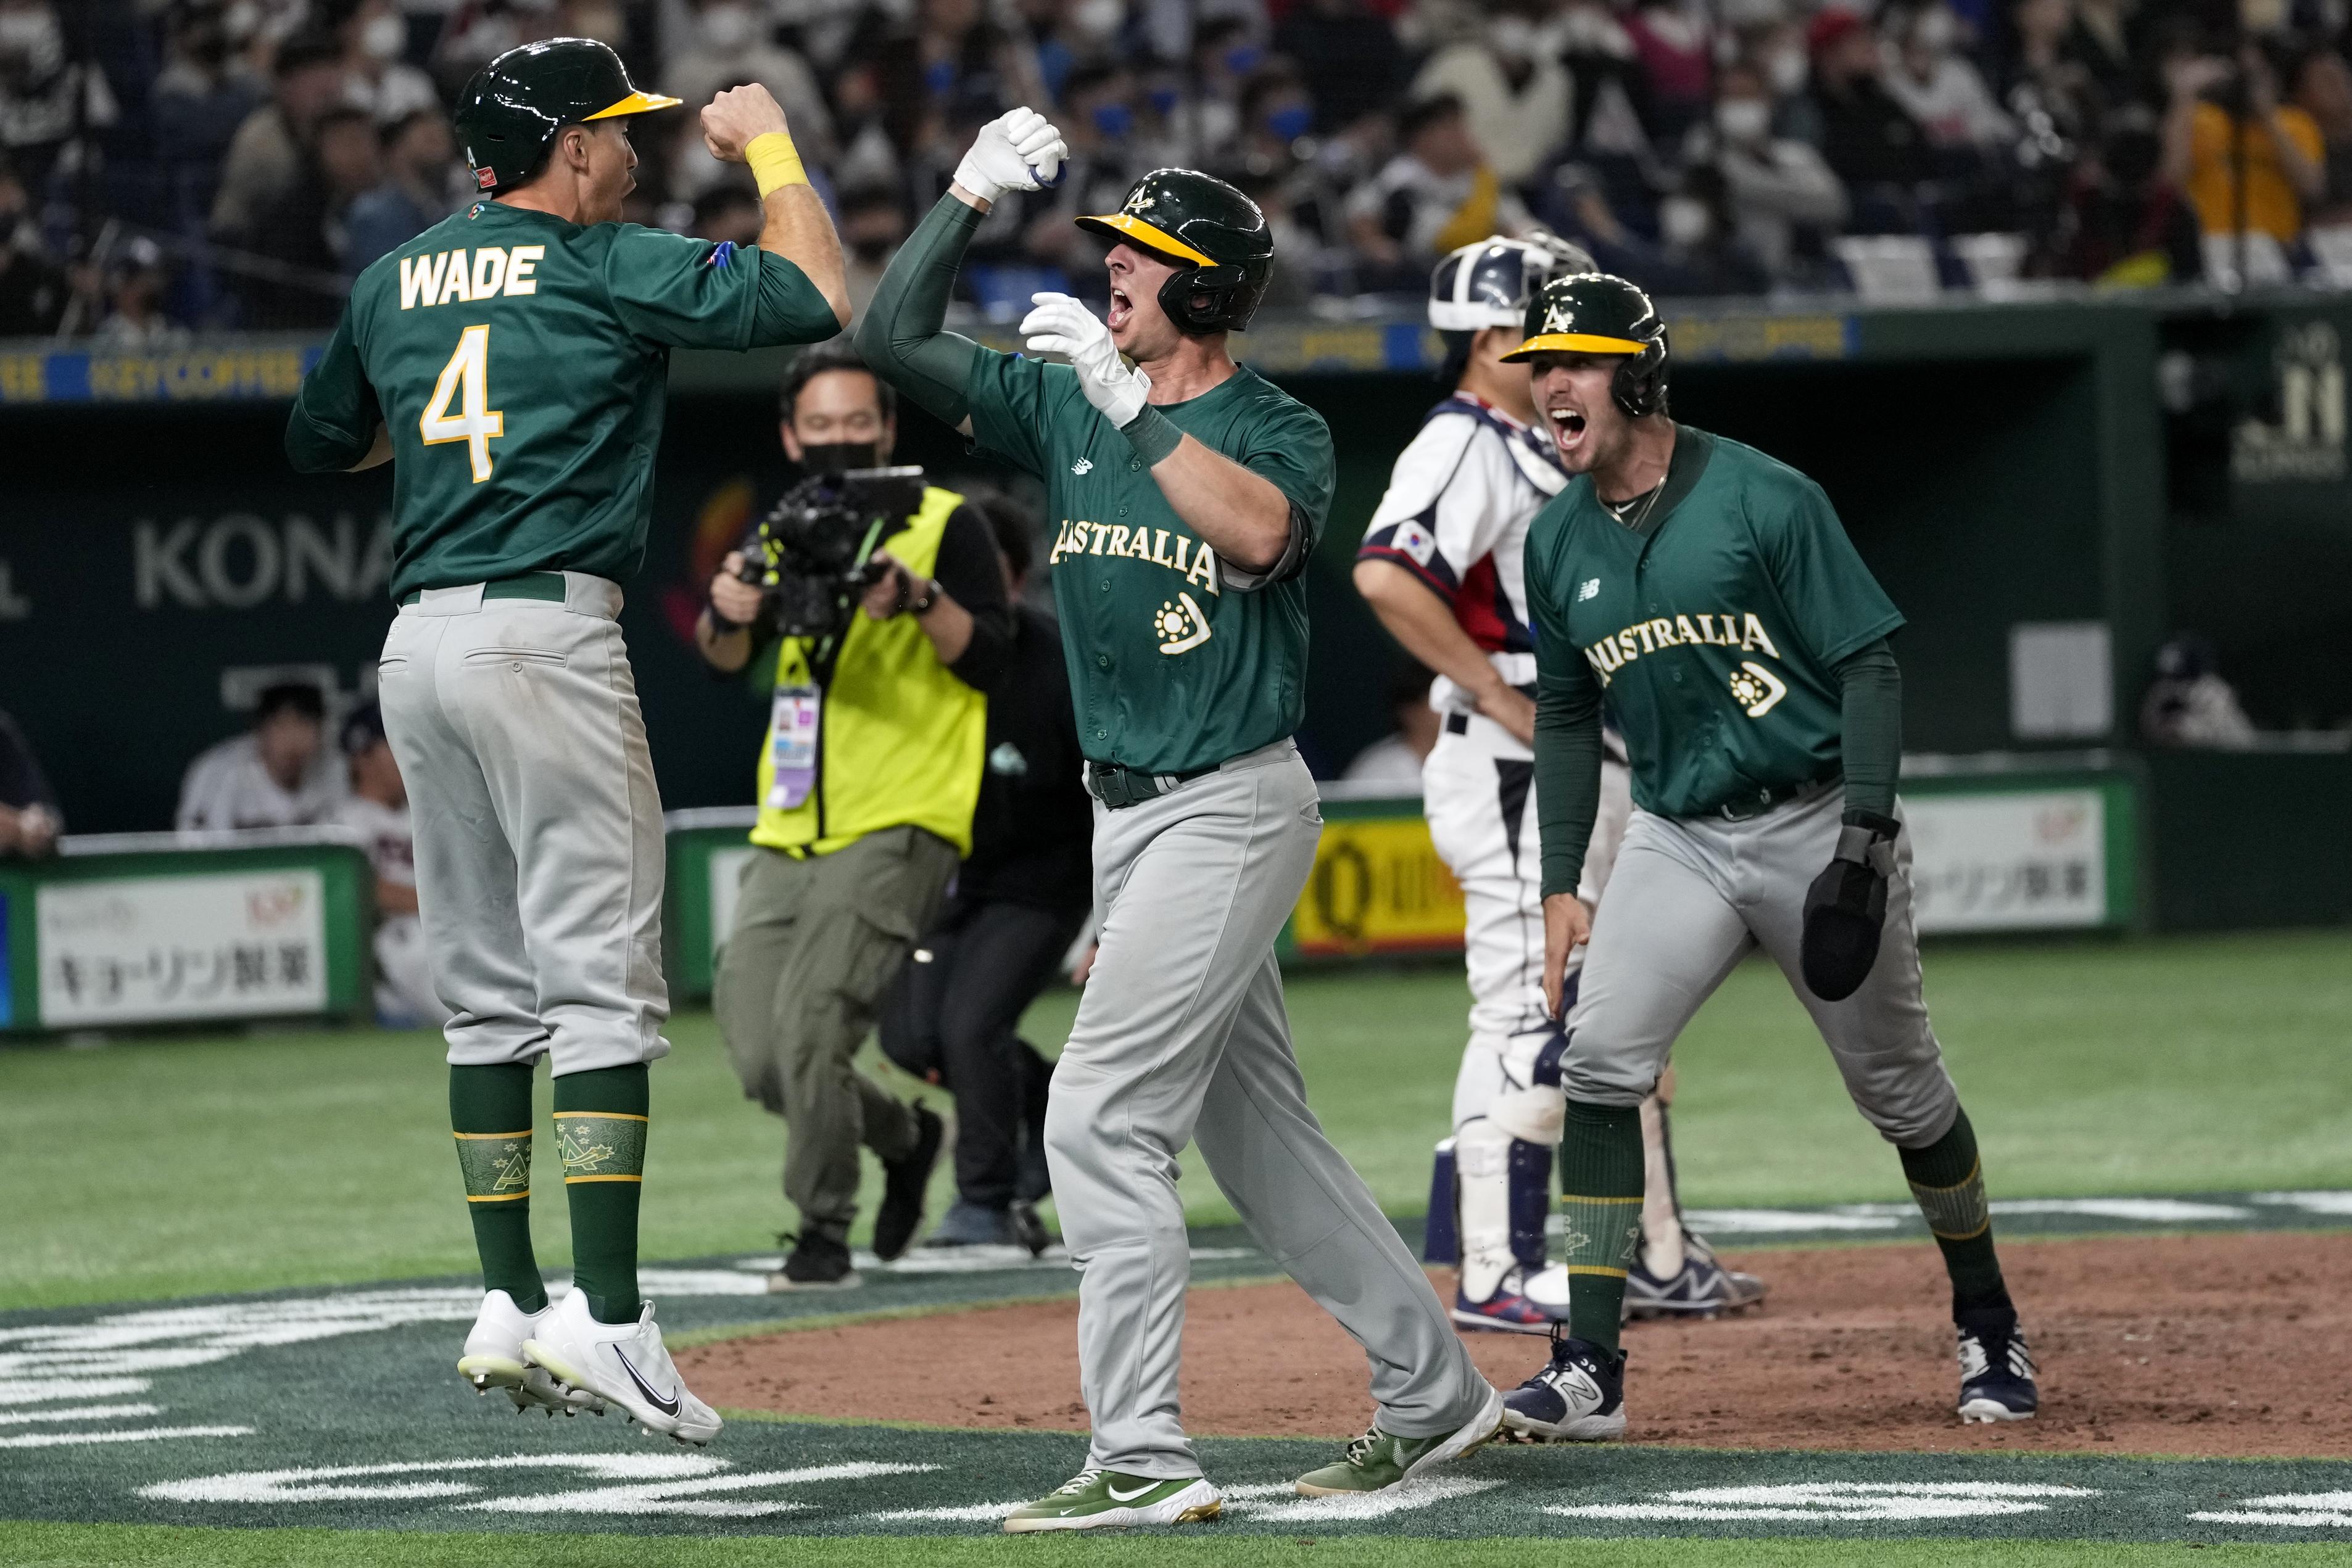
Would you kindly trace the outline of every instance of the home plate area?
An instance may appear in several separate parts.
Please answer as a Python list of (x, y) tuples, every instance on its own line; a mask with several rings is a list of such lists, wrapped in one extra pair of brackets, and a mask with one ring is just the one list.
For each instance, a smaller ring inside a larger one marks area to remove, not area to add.
[[(1331, 1458), (1369, 1417), (1360, 1354), (1234, 1231), (1201, 1236), (1187, 1332), (1185, 1407), (1207, 1472), (1227, 1497), (1223, 1520), (1187, 1532), (1517, 1536), (1772, 1536), (2352, 1542), (2352, 1427), (2335, 1354), (2352, 1325), (2352, 1239), (2341, 1194), (2157, 1199), (2133, 1211), (2051, 1213), (2042, 1238), (2010, 1248), (2011, 1273), (2045, 1370), (2043, 1418), (2017, 1427), (1958, 1427), (1949, 1413), (1953, 1375), (1932, 1250), (1873, 1224), (1868, 1211), (1755, 1211), (1717, 1239), (1773, 1286), (1764, 1310), (1716, 1322), (1630, 1327), (1632, 1444), (1568, 1448), (1495, 1447), (1423, 1481), (1365, 1498), (1300, 1499), (1290, 1479)], [(979, 1534), (1083, 1464), (1066, 1260), (872, 1272), (865, 1290), (814, 1299), (764, 1295), (760, 1258), (703, 1260), (645, 1271), (686, 1376), (730, 1417), (707, 1451), (650, 1442), (617, 1416), (555, 1419), (470, 1394), (450, 1365), (479, 1292), (453, 1280), (147, 1305), (0, 1313), (0, 1518), (216, 1526), (703, 1534)], [(1513, 1384), (1542, 1361), (1540, 1339), (1479, 1334), (1471, 1348), (1491, 1379)]]

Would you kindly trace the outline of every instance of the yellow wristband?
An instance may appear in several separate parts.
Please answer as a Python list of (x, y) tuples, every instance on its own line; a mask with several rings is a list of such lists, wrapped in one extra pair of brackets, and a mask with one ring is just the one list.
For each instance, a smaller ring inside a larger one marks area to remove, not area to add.
[(769, 132), (755, 137), (745, 146), (745, 155), (762, 200), (775, 191), (788, 185), (810, 183), (803, 162), (788, 132)]

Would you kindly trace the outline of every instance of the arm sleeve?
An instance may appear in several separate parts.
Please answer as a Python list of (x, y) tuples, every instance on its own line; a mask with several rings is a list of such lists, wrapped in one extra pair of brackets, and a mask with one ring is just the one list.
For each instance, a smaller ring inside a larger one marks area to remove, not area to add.
[(1332, 440), (1322, 417), (1302, 404), (1291, 402), (1276, 416), (1255, 426), (1235, 461), (1281, 491), (1290, 503), (1289, 536), (1282, 555), (1265, 573), (1244, 573), (1220, 559), (1220, 580), (1224, 585), (1249, 591), (1288, 580), (1302, 573), (1328, 519), (1336, 481)]
[(1842, 744), (1846, 813), (1864, 811), (1884, 819), (1893, 817), (1901, 754), (1901, 685), (1899, 668), (1885, 641), (1879, 637), (1857, 650), (1833, 667), (1842, 689)]
[(1793, 484), (1782, 494), (1767, 494), (1759, 518), (1763, 554), (1780, 601), (1788, 610), (1797, 634), (1822, 665), (1832, 668), (1867, 643), (1891, 634), (1906, 622), (1859, 557), (1824, 492), (1813, 482), (1792, 476)]
[(973, 415), (971, 382), (985, 350), (967, 338), (943, 330), (946, 309), (964, 251), (985, 215), (949, 193), (944, 194), (899, 250), (881, 279), (854, 337), (856, 350), (869, 367), (909, 399), (953, 428)]
[(1603, 748), (1601, 691), (1594, 674), (1568, 633), (1566, 620), (1547, 591), (1549, 575), (1530, 562), (1528, 580), (1531, 612), (1536, 621), (1538, 693), (1533, 751), (1541, 847), (1541, 890), (1544, 896), (1578, 891), (1600, 800)]
[(962, 654), (948, 666), (950, 673), (974, 689), (987, 691), (998, 683), (1011, 664), (1014, 614), (1007, 601), (997, 550), (986, 527), (972, 508), (964, 506), (950, 516), (944, 528), (932, 574), (944, 591), (972, 617), (971, 637)]
[(617, 314), (631, 332), (648, 342), (669, 347), (734, 350), (821, 341), (839, 334), (840, 323), (820, 292), (795, 264), (778, 255), (725, 243), (715, 245), (636, 225), (621, 225), (605, 255), (604, 272), (607, 293)]
[(352, 332), (350, 310), (346, 309), (318, 363), (303, 377), (286, 430), (283, 447), (294, 469), (306, 473), (339, 472), (350, 469), (368, 455), (383, 418), (374, 390), (366, 378)]

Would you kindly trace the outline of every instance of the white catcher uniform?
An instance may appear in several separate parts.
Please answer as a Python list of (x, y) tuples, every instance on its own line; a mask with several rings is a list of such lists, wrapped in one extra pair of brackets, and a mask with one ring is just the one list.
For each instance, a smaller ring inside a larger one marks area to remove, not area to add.
[[(1516, 1265), (1541, 1268), (1549, 1154), (1558, 1134), (1556, 1113), (1526, 1126), (1492, 1122), (1498, 1098), (1528, 1088), (1537, 1058), (1559, 1034), (1546, 1010), (1541, 989), (1544, 936), (1531, 748), (1480, 713), (1463, 688), (1439, 675), (1429, 701), (1444, 716), (1443, 731), (1423, 770), (1423, 806), (1434, 845), (1465, 892), (1470, 1033), (1453, 1097), (1456, 1175), (1462, 1189), (1462, 1297), (1470, 1303), (1493, 1299)], [(1456, 621), (1507, 683), (1532, 695), (1537, 670), (1521, 564), (1529, 521), (1568, 481), (1547, 436), (1470, 392), (1458, 392), (1433, 409), (1393, 467), (1391, 484), (1368, 528), (1359, 556), (1401, 565), (1451, 606)], [(1597, 903), (1630, 813), (1629, 776), (1613, 737), (1580, 895)], [(1512, 1159), (1529, 1165), (1540, 1156), (1541, 1167), (1511, 1178)], [(1570, 956), (1570, 986), (1583, 955)]]

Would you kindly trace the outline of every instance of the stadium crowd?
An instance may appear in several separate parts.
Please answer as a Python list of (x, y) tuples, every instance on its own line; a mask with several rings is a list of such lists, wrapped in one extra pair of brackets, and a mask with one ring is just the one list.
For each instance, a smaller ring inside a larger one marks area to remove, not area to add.
[[(1109, 208), (1136, 174), (1173, 161), (1225, 173), (1261, 200), (1279, 232), (1275, 305), (1342, 312), (1422, 287), (1438, 254), (1491, 233), (1549, 227), (1663, 294), (1701, 297), (1841, 287), (1854, 280), (1853, 235), (1921, 235), (1949, 282), (1996, 273), (2123, 285), (2321, 273), (2352, 224), (2352, 98), (2345, 0), (0, 0), (0, 336), (93, 336), (114, 346), (160, 346), (194, 329), (324, 329), (351, 275), (468, 199), (446, 106), (478, 66), (511, 45), (559, 34), (600, 37), (620, 47), (639, 78), (698, 106), (721, 88), (756, 79), (774, 91), (838, 213), (859, 304), (981, 122), (1020, 102), (1050, 109), (1075, 153), (1064, 184), (992, 212), (965, 275), (973, 307), (1007, 316), (1036, 288), (1100, 288), (1069, 214)], [(751, 239), (761, 219), (749, 178), (709, 157), (686, 111), (640, 120), (635, 219), (714, 238)]]

